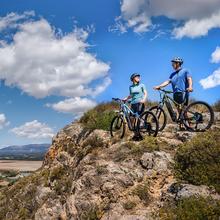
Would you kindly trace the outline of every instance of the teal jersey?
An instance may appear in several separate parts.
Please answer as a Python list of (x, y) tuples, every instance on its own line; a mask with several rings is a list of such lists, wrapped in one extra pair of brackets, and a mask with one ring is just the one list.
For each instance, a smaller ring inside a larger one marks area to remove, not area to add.
[(135, 104), (140, 102), (144, 97), (144, 92), (146, 89), (144, 84), (134, 84), (129, 87), (131, 99), (131, 104)]

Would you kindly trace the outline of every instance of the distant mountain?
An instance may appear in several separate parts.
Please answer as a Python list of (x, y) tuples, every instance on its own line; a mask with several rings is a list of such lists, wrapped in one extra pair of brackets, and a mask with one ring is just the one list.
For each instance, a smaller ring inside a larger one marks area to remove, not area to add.
[(48, 150), (50, 146), (50, 144), (30, 144), (28, 145), (21, 145), (15, 146), (17, 145), (11, 146), (10, 146), (0, 149), (0, 159), (22, 159), (29, 160), (27, 159), (34, 160), (42, 160), (45, 154)]

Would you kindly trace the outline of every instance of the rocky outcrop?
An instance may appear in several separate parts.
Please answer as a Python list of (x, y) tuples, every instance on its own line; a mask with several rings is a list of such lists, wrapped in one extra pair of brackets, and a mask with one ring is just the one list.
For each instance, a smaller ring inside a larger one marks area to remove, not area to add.
[[(218, 197), (218, 195), (203, 186), (196, 186), (184, 184), (180, 186), (175, 185), (176, 181), (173, 175), (173, 157), (176, 146), (188, 140), (194, 135), (187, 132), (174, 132), (172, 126), (168, 127), (164, 134), (159, 136), (156, 144), (152, 142), (152, 138), (146, 139), (140, 143), (127, 140), (119, 140), (111, 139), (109, 133), (101, 130), (96, 130), (92, 132), (87, 130), (79, 123), (74, 123), (65, 127), (53, 138), (51, 146), (45, 157), (42, 167), (33, 175), (23, 179), (20, 183), (18, 182), (4, 191), (0, 191), (0, 208), (3, 208), (0, 217), (4, 215), (9, 219), (37, 219), (35, 220), (69, 219), (73, 220), (84, 219), (119, 220), (117, 219), (132, 220), (153, 219), (153, 215), (163, 204), (167, 199), (177, 199), (196, 194), (212, 195)], [(24, 201), (27, 195), (32, 195), (27, 202)], [(33, 204), (31, 207), (29, 203)]]

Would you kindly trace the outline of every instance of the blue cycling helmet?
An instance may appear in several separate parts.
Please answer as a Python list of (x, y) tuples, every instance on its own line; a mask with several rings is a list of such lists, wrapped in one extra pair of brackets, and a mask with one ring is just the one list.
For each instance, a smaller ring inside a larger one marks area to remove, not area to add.
[(136, 76), (140, 77), (140, 74), (136, 73), (134, 73), (130, 76), (130, 80), (133, 81), (133, 80)]
[(183, 62), (183, 59), (179, 57), (175, 57), (170, 61), (173, 62), (180, 63), (182, 66)]

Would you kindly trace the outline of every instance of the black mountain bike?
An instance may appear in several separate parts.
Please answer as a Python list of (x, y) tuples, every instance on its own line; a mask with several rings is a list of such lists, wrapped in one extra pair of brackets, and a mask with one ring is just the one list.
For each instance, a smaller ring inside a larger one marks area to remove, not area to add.
[[(118, 98), (113, 98), (113, 101), (115, 101), (120, 104), (120, 108), (116, 115), (113, 119), (111, 123), (110, 129), (110, 133), (112, 137), (116, 137), (123, 138), (126, 130), (126, 124), (127, 124), (130, 131), (132, 131), (136, 132), (142, 136), (149, 135), (156, 137), (158, 132), (159, 126), (157, 118), (152, 112), (148, 111), (143, 112), (140, 116), (138, 113), (134, 113), (124, 101)], [(133, 124), (131, 119), (133, 116)]]
[[(171, 94), (174, 92), (161, 89), (159, 90), (160, 96), (160, 101), (158, 105), (150, 108), (149, 110), (153, 112), (157, 116), (159, 124), (159, 131), (162, 131), (165, 127), (167, 123), (167, 115), (165, 111), (164, 110), (164, 106), (166, 106), (169, 114), (173, 122), (175, 122), (179, 124), (183, 124), (187, 130), (197, 132), (202, 132), (210, 128), (212, 125), (214, 121), (214, 112), (210, 105), (205, 102), (201, 101), (197, 101), (193, 102), (187, 106), (184, 105), (184, 101), (182, 105), (177, 103), (167, 94)], [(180, 109), (180, 112), (178, 117), (171, 104), (172, 102), (176, 108)], [(185, 90), (184, 93), (186, 92)]]

